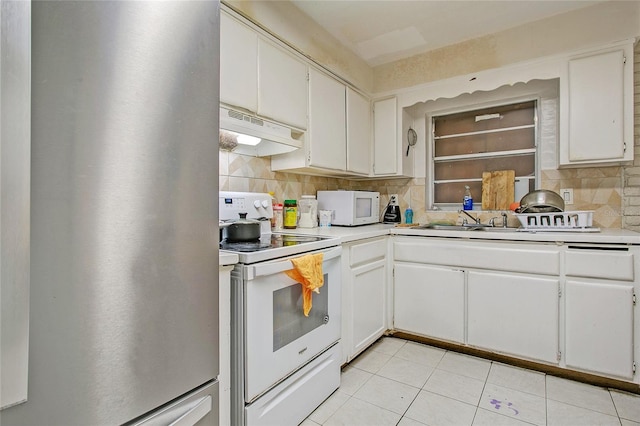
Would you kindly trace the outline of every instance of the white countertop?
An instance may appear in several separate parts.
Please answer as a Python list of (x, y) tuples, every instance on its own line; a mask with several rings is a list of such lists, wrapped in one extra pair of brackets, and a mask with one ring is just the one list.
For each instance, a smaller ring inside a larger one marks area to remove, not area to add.
[(352, 227), (346, 227), (336, 226), (326, 227), (306, 228), (286, 229), (281, 232), (286, 233), (308, 235), (316, 235), (337, 238), (339, 238), (341, 243), (345, 243), (362, 239), (388, 235), (390, 230), (394, 228), (394, 225), (376, 224), (367, 225)]
[(640, 245), (640, 233), (628, 230), (618, 229), (603, 229), (599, 232), (538, 231), (534, 232), (510, 231), (472, 231), (438, 230), (413, 228), (397, 227), (393, 225), (374, 224), (354, 227), (341, 227), (335, 226), (324, 228), (298, 228), (291, 230), (286, 230), (287, 233), (310, 235), (318, 235), (339, 238), (342, 243), (386, 235), (395, 235), (457, 238), (470, 240), (477, 239), (543, 242), (551, 242), (617, 244), (629, 244)]
[(225, 265), (233, 265), (237, 263), (238, 261), (238, 256), (237, 254), (228, 252), (220, 251), (219, 254), (219, 264), (220, 266)]
[(524, 232), (520, 231), (457, 231), (405, 228), (393, 228), (390, 233), (398, 235), (408, 235), (430, 237), (449, 237), (469, 239), (481, 239), (544, 242), (573, 243), (627, 244), (640, 245), (640, 233), (632, 231), (619, 229), (603, 229), (599, 232), (536, 231), (528, 231)]
[[(399, 227), (392, 225), (375, 224), (353, 227), (340, 227), (336, 226), (319, 228), (298, 228), (290, 230), (285, 230), (286, 233), (308, 235), (316, 235), (330, 237), (339, 239), (341, 244), (371, 238), (387, 235), (395, 235), (424, 237), (455, 238), (469, 240), (495, 240), (570, 243), (623, 244), (640, 245), (640, 233), (632, 231), (619, 229), (603, 229), (599, 232), (529, 232), (513, 231), (509, 232), (439, 230)], [(233, 253), (221, 251), (219, 255), (219, 265), (232, 265), (238, 263), (238, 255)]]

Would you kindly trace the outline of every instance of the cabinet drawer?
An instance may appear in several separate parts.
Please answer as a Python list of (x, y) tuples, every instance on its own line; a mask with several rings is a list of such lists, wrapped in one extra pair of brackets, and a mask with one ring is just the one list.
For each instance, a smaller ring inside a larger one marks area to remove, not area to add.
[(560, 271), (560, 250), (555, 246), (551, 246), (513, 243), (497, 243), (476, 241), (470, 242), (453, 242), (442, 240), (435, 240), (428, 242), (419, 242), (399, 241), (394, 244), (394, 257), (396, 261), (453, 266), (464, 268), (473, 268), (548, 275), (558, 275)]
[(565, 271), (568, 276), (595, 278), (630, 281), (634, 281), (634, 254), (629, 252), (625, 249), (620, 250), (602, 249), (595, 248), (591, 249), (569, 249), (566, 254), (565, 267)]
[(355, 266), (367, 262), (371, 262), (376, 260), (386, 258), (387, 248), (386, 238), (379, 239), (353, 245), (350, 249), (350, 266)]

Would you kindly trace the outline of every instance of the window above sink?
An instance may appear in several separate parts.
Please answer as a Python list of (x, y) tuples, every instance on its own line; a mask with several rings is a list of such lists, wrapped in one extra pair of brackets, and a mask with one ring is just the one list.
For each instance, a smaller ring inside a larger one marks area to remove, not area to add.
[(432, 158), (433, 202), (434, 206), (460, 205), (466, 184), (471, 188), (475, 205), (482, 205), (483, 181), (483, 172), (501, 170), (515, 170), (516, 179), (523, 181), (527, 188), (534, 189), (536, 177), (537, 103), (536, 99), (522, 102), (512, 103), (436, 116), (432, 116), (432, 139), (433, 154)]
[[(556, 169), (557, 163), (558, 111), (559, 79), (553, 78), (504, 85), (491, 90), (463, 93), (451, 98), (441, 97), (403, 107), (404, 116), (424, 137), (425, 206), (427, 211), (432, 210), (454, 211), (461, 208), (465, 185), (469, 185), (474, 199), (474, 210), (481, 210), (483, 173), (491, 175), (491, 185), (496, 175), (515, 174), (514, 183), (509, 196), (501, 197), (502, 201), (512, 195), (513, 201), (517, 201), (529, 191), (540, 186), (541, 170)], [(485, 203), (485, 210), (506, 210), (510, 203), (503, 208), (504, 202), (494, 203)]]

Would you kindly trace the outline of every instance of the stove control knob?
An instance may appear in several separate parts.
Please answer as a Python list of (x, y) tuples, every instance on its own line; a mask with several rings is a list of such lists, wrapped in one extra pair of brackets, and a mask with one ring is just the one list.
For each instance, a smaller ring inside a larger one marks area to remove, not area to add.
[(269, 205), (270, 204), (268, 200), (264, 199), (266, 200), (262, 200), (262, 204), (261, 202), (263, 208), (267, 209)]
[(259, 200), (255, 200), (254, 203), (253, 202), (255, 208), (258, 209), (261, 207), (261, 204)]

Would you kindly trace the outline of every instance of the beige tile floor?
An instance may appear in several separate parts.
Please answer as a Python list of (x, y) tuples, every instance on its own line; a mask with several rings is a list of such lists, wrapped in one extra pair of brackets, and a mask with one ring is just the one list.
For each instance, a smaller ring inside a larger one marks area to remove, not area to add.
[(640, 426), (640, 396), (616, 390), (601, 388), (495, 362), (396, 338), (384, 337), (343, 369), (340, 387), (303, 422), (301, 426), (332, 425), (366, 426), (383, 425), (415, 426), (468, 425), (546, 425), (579, 426), (602, 425)]

